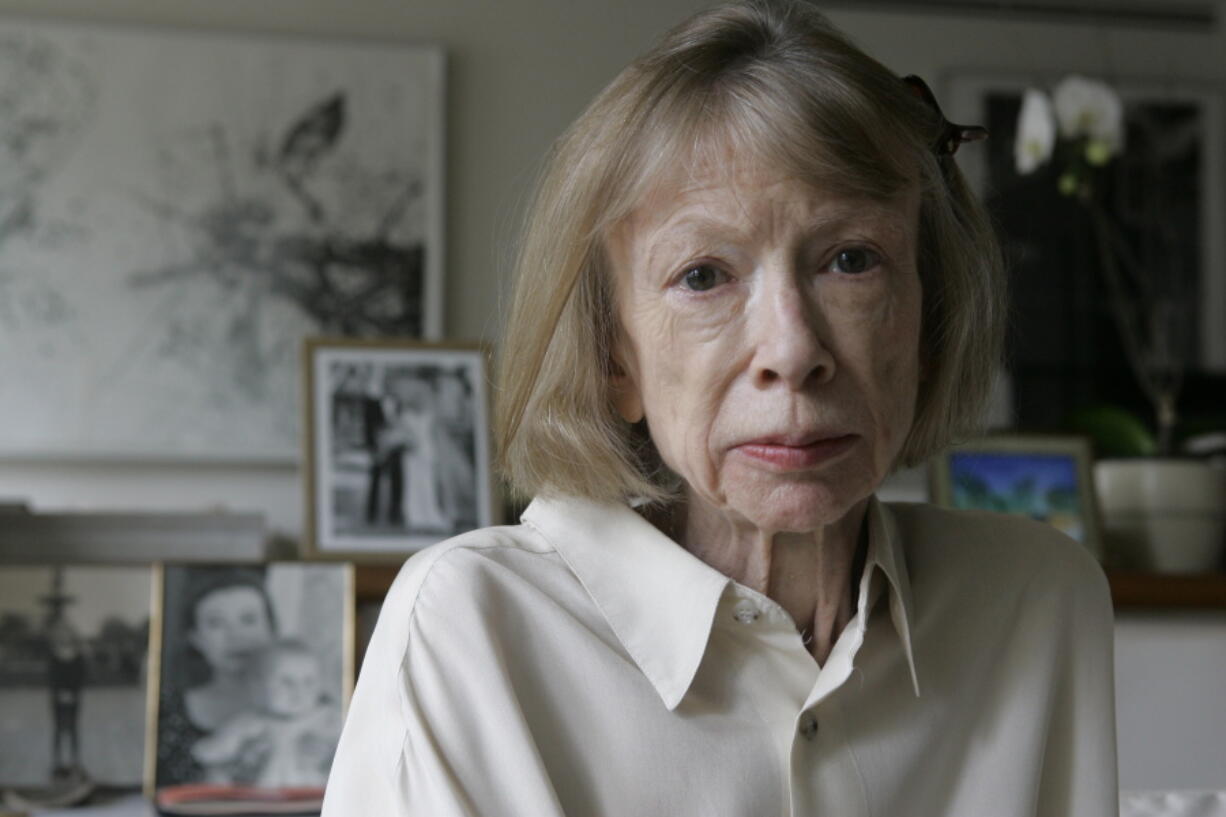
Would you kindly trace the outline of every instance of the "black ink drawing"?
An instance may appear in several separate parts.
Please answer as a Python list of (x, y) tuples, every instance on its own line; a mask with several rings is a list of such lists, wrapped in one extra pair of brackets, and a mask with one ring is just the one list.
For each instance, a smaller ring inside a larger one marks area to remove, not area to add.
[(21, 387), (0, 394), (0, 452), (290, 459), (298, 442), (297, 362), (301, 338), (312, 334), (419, 337), (437, 335), (441, 240), (441, 54), (426, 48), (200, 35), (148, 29), (0, 23), (0, 173), (9, 177), (0, 197), (0, 377)]

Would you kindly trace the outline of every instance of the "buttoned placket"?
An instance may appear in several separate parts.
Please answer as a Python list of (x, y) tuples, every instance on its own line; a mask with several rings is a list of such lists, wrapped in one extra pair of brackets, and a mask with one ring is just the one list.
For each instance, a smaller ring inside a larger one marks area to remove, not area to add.
[(835, 711), (823, 704), (849, 679), (856, 655), (864, 640), (867, 615), (881, 588), (871, 583), (863, 587), (857, 612), (839, 637), (825, 665), (820, 667), (805, 646), (790, 616), (776, 602), (741, 585), (732, 585), (724, 609), (725, 621), (738, 635), (740, 641), (761, 641), (761, 646), (751, 652), (757, 659), (747, 668), (755, 707), (776, 736), (780, 778), (786, 790), (781, 793), (788, 817), (806, 817), (828, 804), (838, 806), (838, 814), (853, 817), (869, 814), (856, 766)]

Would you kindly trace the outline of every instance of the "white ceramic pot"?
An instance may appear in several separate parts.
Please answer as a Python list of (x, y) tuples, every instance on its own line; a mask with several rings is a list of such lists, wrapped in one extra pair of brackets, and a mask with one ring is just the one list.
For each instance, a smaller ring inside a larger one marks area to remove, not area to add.
[(1099, 460), (1094, 467), (1095, 482), (1110, 562), (1118, 567), (1166, 572), (1210, 572), (1223, 568), (1223, 552), (1226, 547), (1226, 471), (1197, 460), (1139, 458)]

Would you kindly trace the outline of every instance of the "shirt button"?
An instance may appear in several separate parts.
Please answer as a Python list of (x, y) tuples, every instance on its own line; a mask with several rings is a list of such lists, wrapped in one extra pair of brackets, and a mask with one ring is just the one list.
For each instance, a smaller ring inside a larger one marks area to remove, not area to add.
[(816, 716), (811, 712), (806, 712), (801, 715), (798, 730), (799, 734), (807, 740), (812, 741), (815, 737), (818, 731), (818, 721)]
[(733, 614), (735, 619), (742, 624), (750, 624), (758, 620), (761, 614), (760, 612), (752, 602), (743, 599), (735, 606)]

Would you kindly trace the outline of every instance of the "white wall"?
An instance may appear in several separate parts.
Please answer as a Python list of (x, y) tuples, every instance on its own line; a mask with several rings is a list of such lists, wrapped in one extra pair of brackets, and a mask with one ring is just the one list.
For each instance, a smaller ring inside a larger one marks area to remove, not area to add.
[(1116, 617), (1116, 650), (1117, 721), (1121, 785), (1127, 788), (1226, 788), (1226, 611), (1141, 613), (1125, 612)]
[[(260, 0), (0, 0), (0, 12), (34, 16), (437, 42), (449, 53), (446, 323), (451, 337), (494, 339), (518, 206), (550, 141), (612, 75), (659, 31), (702, 3), (683, 0)], [(898, 72), (924, 74), (939, 92), (943, 79), (956, 70), (1041, 74), (1076, 70), (1099, 75), (1211, 84), (1220, 90), (1226, 82), (1226, 37), (1221, 30), (1211, 34), (995, 21), (987, 16), (964, 19), (835, 9), (830, 15), (864, 46)], [(1226, 787), (1226, 618), (1215, 613), (1172, 616), (1134, 613), (1120, 616), (1117, 639), (1122, 784), (1127, 787)], [(43, 508), (199, 509), (219, 506), (264, 512), (273, 528), (293, 534), (300, 530), (301, 502), (296, 469), (149, 464), (0, 462), (0, 497), (24, 496)]]

